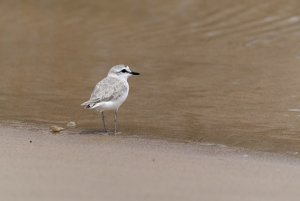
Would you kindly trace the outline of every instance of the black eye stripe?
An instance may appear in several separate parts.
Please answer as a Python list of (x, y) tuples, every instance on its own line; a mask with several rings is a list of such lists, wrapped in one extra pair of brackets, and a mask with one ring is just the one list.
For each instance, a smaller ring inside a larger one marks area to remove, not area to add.
[(124, 73), (128, 73), (129, 72), (125, 69), (121, 70), (120, 72)]

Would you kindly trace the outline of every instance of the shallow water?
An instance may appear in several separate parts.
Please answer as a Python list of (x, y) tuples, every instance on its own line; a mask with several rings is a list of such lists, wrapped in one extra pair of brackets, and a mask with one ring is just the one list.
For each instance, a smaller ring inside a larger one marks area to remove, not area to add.
[[(80, 104), (88, 99), (95, 84), (104, 77), (112, 65), (123, 63), (143, 74), (129, 79), (131, 88), (129, 98), (120, 110), (120, 128), (124, 134), (195, 141), (212, 142), (264, 150), (296, 151), (300, 150), (300, 20), (300, 1), (277, 0), (266, 2), (256, 0), (236, 1), (231, 0), (219, 1), (199, 1), (195, 0), (177, 1), (170, 0), (164, 1), (98, 1), (94, 0), (12, 1), (7, 0), (0, 3), (0, 67), (1, 71), (0, 88), (0, 120), (23, 120), (28, 122), (64, 124), (69, 121), (77, 121), (79, 128), (87, 130), (101, 128), (101, 122), (95, 113), (82, 109)], [(112, 114), (107, 117), (112, 128)]]

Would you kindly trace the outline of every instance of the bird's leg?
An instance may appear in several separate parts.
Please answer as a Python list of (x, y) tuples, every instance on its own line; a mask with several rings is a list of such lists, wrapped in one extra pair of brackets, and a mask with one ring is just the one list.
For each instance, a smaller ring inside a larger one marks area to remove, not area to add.
[(114, 119), (114, 125), (115, 123), (114, 127), (115, 125), (114, 132), (115, 136), (117, 133), (117, 114), (118, 110), (115, 110)]
[(104, 127), (104, 131), (107, 132), (105, 121), (104, 112), (103, 111), (101, 112), (103, 125)]

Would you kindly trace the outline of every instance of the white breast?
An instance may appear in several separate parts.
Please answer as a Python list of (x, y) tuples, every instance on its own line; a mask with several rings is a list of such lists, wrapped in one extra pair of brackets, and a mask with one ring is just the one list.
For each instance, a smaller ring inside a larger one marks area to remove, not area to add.
[(114, 100), (103, 102), (98, 103), (94, 108), (99, 111), (114, 110), (116, 110), (124, 103), (128, 96), (129, 90), (129, 86), (127, 82), (126, 81), (127, 89), (127, 90), (121, 94), (119, 98)]

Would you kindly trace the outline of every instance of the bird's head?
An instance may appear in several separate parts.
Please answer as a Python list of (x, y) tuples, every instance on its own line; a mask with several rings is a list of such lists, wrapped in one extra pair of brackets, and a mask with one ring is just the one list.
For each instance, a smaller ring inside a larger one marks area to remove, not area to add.
[(122, 79), (126, 79), (132, 75), (138, 75), (141, 73), (134, 72), (130, 70), (129, 66), (122, 64), (118, 65), (116, 65), (111, 68), (108, 74), (108, 76), (110, 76), (117, 77)]

